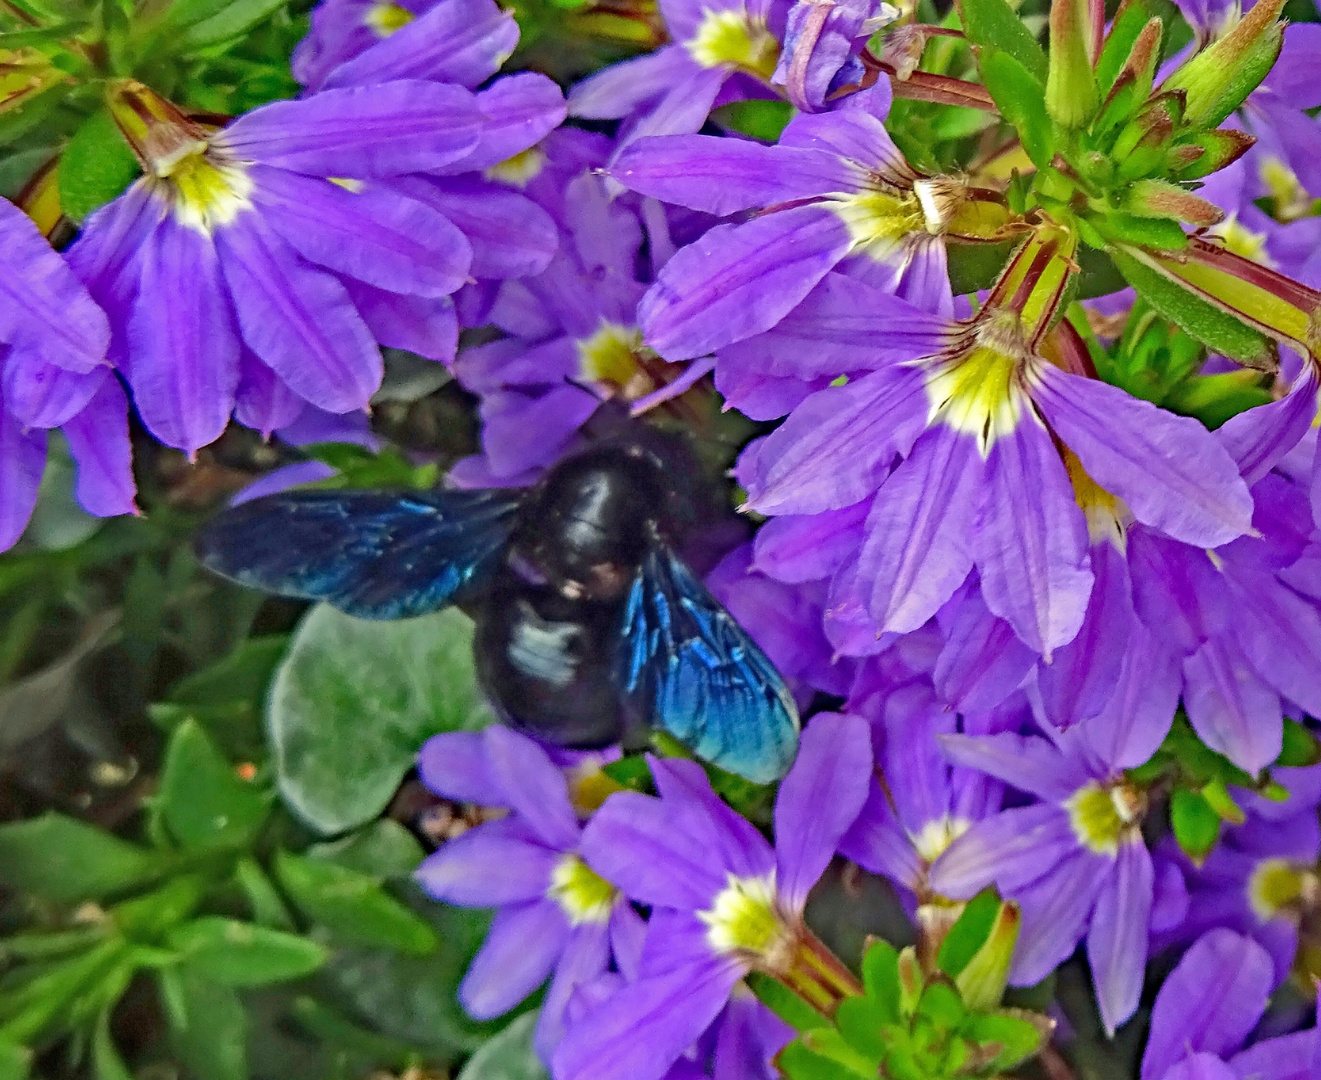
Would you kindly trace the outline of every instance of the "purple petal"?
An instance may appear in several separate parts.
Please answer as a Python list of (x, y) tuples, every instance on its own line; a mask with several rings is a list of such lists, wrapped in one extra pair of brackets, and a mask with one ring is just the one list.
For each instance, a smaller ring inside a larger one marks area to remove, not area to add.
[(971, 571), (973, 560), (969, 542), (974, 527), (983, 471), (974, 441), (940, 424), (918, 439), (911, 453), (882, 486), (867, 521), (867, 539), (859, 556), (858, 577), (870, 583), (869, 610), (881, 630), (905, 632), (917, 629), (945, 603)]
[(258, 431), (268, 440), (273, 432), (295, 422), (307, 406), (306, 402), (287, 387), (279, 377), (248, 349), (244, 348), (240, 356), (240, 374), (235, 396), (234, 417), (240, 423)]
[(571, 1027), (552, 1058), (552, 1071), (557, 1080), (659, 1080), (717, 1017), (744, 971), (736, 963), (713, 961), (701, 966), (681, 967), (665, 975), (645, 978), (626, 986)]
[(6, 410), (25, 426), (47, 428), (60, 426), (83, 409), (110, 375), (110, 369), (104, 365), (86, 373), (75, 372), (30, 357), (24, 358), (10, 350), (4, 359), (3, 376), (3, 399)]
[(776, 1054), (795, 1037), (795, 1032), (752, 995), (743, 983), (734, 987), (718, 1026), (712, 1064), (711, 1080), (753, 1080), (776, 1075), (777, 1071), (772, 1063)]
[(1276, 63), (1264, 81), (1264, 85), (1292, 107), (1298, 109), (1311, 109), (1321, 105), (1321, 73), (1317, 70), (1316, 59), (1321, 53), (1321, 26), (1311, 23), (1299, 22), (1285, 27), (1283, 45)]
[(945, 756), (952, 762), (985, 773), (1046, 801), (1062, 802), (1092, 778), (1084, 764), (1063, 753), (1047, 739), (1005, 731), (989, 735), (943, 735), (940, 739)]
[(35, 505), (46, 458), (46, 433), (42, 431), (26, 431), (6, 412), (0, 407), (0, 551), (9, 550), (23, 533)]
[(490, 776), (505, 794), (500, 804), (510, 807), (548, 846), (566, 851), (576, 847), (579, 837), (578, 821), (570, 803), (567, 782), (563, 772), (552, 763), (544, 750), (529, 738), (501, 725), (492, 725), (482, 732)]
[(916, 889), (921, 883), (923, 866), (906, 832), (896, 819), (885, 795), (877, 785), (873, 784), (867, 800), (858, 818), (842, 838), (839, 847), (840, 854), (867, 870), (887, 877), (894, 883)]
[(797, 115), (785, 129), (780, 140), (780, 146), (827, 150), (855, 163), (868, 172), (875, 172), (888, 180), (909, 183), (916, 175), (889, 136), (881, 119), (861, 109), (842, 112)]
[(1252, 499), (1230, 456), (1197, 419), (1177, 416), (1102, 382), (1069, 374), (1051, 366), (1043, 366), (1033, 397), (1055, 431), (1100, 486), (1124, 499), (1137, 519), (1172, 537), (1200, 547), (1215, 547), (1251, 530)]
[(813, 514), (854, 505), (874, 493), (886, 478), (896, 455), (907, 455), (926, 427), (927, 405), (923, 372), (906, 366), (892, 366), (866, 375), (843, 386), (830, 387), (811, 396), (757, 447), (754, 470), (740, 470), (740, 479), (748, 488), (748, 507), (762, 514)]
[(462, 906), (487, 907), (534, 900), (545, 895), (554, 869), (561, 857), (560, 853), (541, 846), (524, 823), (517, 819), (507, 818), (478, 825), (446, 843), (422, 862), (415, 872), (415, 878), (425, 891), (435, 899)]
[(1010, 896), (1045, 875), (1054, 875), (1059, 867), (1081, 850), (1066, 813), (1056, 806), (1034, 805), (1004, 811), (978, 823), (952, 843), (930, 868), (929, 883), (934, 891), (949, 898), (968, 899), (993, 881), (1005, 896)]
[(10, 344), (10, 360), (52, 365), (85, 374), (104, 363), (111, 336), (106, 318), (60, 254), (56, 253), (29, 217), (13, 204), (0, 199), (0, 321), (0, 341)]
[(1140, 999), (1145, 968), (1154, 885), (1154, 871), (1150, 855), (1140, 836), (1121, 843), (1113, 877), (1097, 899), (1087, 939), (1087, 951), (1102, 1020), (1109, 1036), (1136, 1011)]
[(1172, 1066), (1189, 1053), (1206, 1052), (1220, 1057), (1236, 1049), (1260, 1019), (1273, 986), (1273, 968), (1268, 954), (1255, 941), (1226, 929), (1213, 929), (1198, 939), (1163, 983), (1152, 1011), (1150, 1032), (1141, 1067), (1141, 1080), (1160, 1080)]
[(109, 516), (138, 512), (135, 503), (136, 488), (132, 468), (132, 455), (128, 419), (128, 403), (118, 380), (112, 376), (106, 378), (86, 407), (63, 425), (62, 430), (77, 467), (75, 495), (86, 512), (99, 516)]
[(671, 257), (639, 306), (638, 317), (648, 343), (668, 359), (676, 361), (696, 357), (770, 328), (799, 303), (849, 249), (852, 242), (842, 222), (827, 208), (803, 206), (765, 215), (743, 224), (718, 226)]
[(791, 376), (808, 380), (823, 377), (830, 378), (936, 354), (946, 345), (949, 334), (948, 321), (856, 279), (832, 272), (772, 329), (725, 348), (720, 354), (723, 362), (730, 351), (746, 351), (757, 368), (772, 376)]
[(477, 144), (483, 119), (472, 93), (453, 85), (405, 80), (374, 86), (327, 90), (299, 100), (277, 102), (257, 108), (233, 121), (218, 138), (240, 158), (316, 176), (375, 178), (430, 171), (468, 155)]
[(568, 107), (571, 115), (591, 119), (617, 119), (631, 114), (648, 101), (660, 98), (680, 79), (694, 71), (696, 64), (682, 46), (669, 45), (642, 56), (611, 65), (576, 84), (568, 95)]
[(1184, 661), (1184, 706), (1194, 730), (1207, 745), (1226, 756), (1235, 764), (1254, 775), (1279, 756), (1282, 744), (1281, 707), (1279, 697), (1255, 672), (1235, 644), (1222, 636), (1210, 640)]
[(1249, 487), (1255, 484), (1271, 470), (1277, 462), (1295, 446), (1310, 427), (1317, 410), (1317, 375), (1310, 362), (1282, 399), (1246, 410), (1232, 417), (1216, 430), (1215, 437), (1231, 456)]
[(1057, 865), (1051, 872), (1021, 890), (1011, 892), (1022, 908), (1023, 921), (1009, 981), (1013, 986), (1028, 986), (1037, 983), (1069, 957), (1086, 931), (1088, 919), (1098, 893), (1110, 885), (1113, 861), (1084, 851), (1079, 851)]
[(1135, 608), (1145, 625), (1158, 631), (1162, 637), (1181, 653), (1193, 653), (1211, 634), (1219, 632), (1228, 624), (1231, 612), (1222, 576), (1206, 552), (1168, 539), (1145, 527), (1134, 527), (1128, 530), (1128, 553)]
[(383, 187), (368, 185), (353, 193), (336, 184), (284, 170), (253, 166), (249, 171), (254, 184), (253, 199), (263, 211), (263, 218), (291, 247), (311, 263), (388, 291), (426, 297), (449, 296), (465, 282), (472, 259), (472, 250), (465, 236), (442, 215), (428, 206)]
[(991, 614), (979, 594), (974, 592), (958, 606), (957, 614), (948, 628), (946, 643), (932, 675), (936, 690), (950, 707), (960, 712), (980, 713), (995, 707), (1020, 686), (1038, 658), (1035, 652), (1022, 643), (1009, 624)]
[(466, 157), (434, 172), (441, 175), (489, 168), (529, 148), (551, 135), (566, 116), (566, 108), (563, 96), (558, 86), (544, 75), (532, 71), (504, 75), (475, 96), (483, 121), (478, 143)]
[(1091, 566), (1095, 580), (1081, 628), (1073, 640), (1056, 650), (1050, 663), (1039, 666), (1037, 680), (1045, 716), (1056, 727), (1067, 728), (1100, 712), (1114, 693), (1127, 643), (1140, 626), (1133, 611), (1128, 566), (1123, 554), (1110, 542), (1103, 540), (1090, 548)]
[(360, 282), (349, 280), (343, 283), (356, 310), (374, 337), (381, 345), (406, 350), (447, 365), (452, 364), (456, 357), (459, 333), (458, 322), (453, 301), (450, 297), (427, 298), (403, 295), (373, 288)]
[(718, 859), (725, 873), (743, 877), (763, 877), (769, 875), (775, 865), (773, 852), (760, 832), (745, 818), (733, 810), (715, 793), (705, 772), (697, 762), (689, 760), (651, 758), (649, 762), (657, 790), (668, 803), (676, 828), (684, 828), (703, 841), (710, 856)]
[(777, 580), (789, 583), (801, 583), (831, 576), (860, 544), (863, 524), (870, 508), (870, 500), (864, 500), (851, 506), (818, 514), (773, 517), (756, 530), (752, 568)]
[(496, 913), (485, 942), (475, 957), (459, 987), (458, 997), (465, 1010), (475, 1019), (486, 1020), (503, 1014), (527, 997), (545, 981), (564, 949), (570, 931), (564, 915), (555, 902), (543, 900), (504, 908)]
[(525, 196), (475, 178), (464, 177), (420, 182), (407, 190), (436, 209), (471, 243), (472, 259), (470, 273), (476, 277), (505, 279), (535, 275), (546, 269), (558, 245), (558, 236), (554, 222), (546, 212)]
[[(1236, 1073), (1219, 1058), (1209, 1054), (1198, 1053), (1184, 1059), (1164, 1074), (1161, 1080), (1235, 1080)], [(1273, 1080), (1285, 1080), (1274, 1073), (1269, 1073)]]
[(1109, 701), (1097, 715), (1084, 722), (1082, 729), (1092, 750), (1100, 760), (1117, 769), (1132, 768), (1147, 762), (1163, 742), (1171, 726), (1182, 683), (1179, 661), (1165, 643), (1154, 636), (1141, 623), (1133, 622), (1124, 657)]
[(842, 837), (858, 816), (866, 798), (872, 771), (872, 758), (869, 726), (861, 716), (823, 712), (815, 716), (803, 731), (794, 765), (779, 786), (774, 812), (777, 859), (777, 893), (791, 912), (802, 912), (808, 893), (826, 869)]
[(326, 412), (341, 413), (364, 408), (380, 384), (383, 371), (381, 355), (343, 286), (329, 275), (308, 266), (254, 215), (245, 215), (217, 234), (225, 276), (246, 344), (298, 394)]
[(549, 1061), (554, 1050), (562, 1040), (565, 1030), (565, 1010), (573, 994), (582, 984), (590, 982), (607, 971), (611, 954), (607, 923), (587, 922), (571, 929), (541, 1007), (534, 1038), (534, 1046), (538, 1057), (544, 1062)]
[(610, 167), (609, 174), (628, 189), (674, 204), (724, 217), (741, 210), (861, 188), (866, 176), (829, 152), (774, 147), (746, 140), (698, 135), (672, 135), (640, 139), (625, 148)]
[(729, 71), (723, 67), (704, 68), (690, 63), (689, 68), (677, 76), (666, 93), (627, 124), (618, 141), (621, 149), (634, 140), (647, 137), (695, 133), (701, 129), (729, 77)]
[(479, 3), (443, 0), (365, 51), (337, 66), (323, 82), (326, 88), (385, 83), (397, 80), (431, 80), (438, 83), (456, 83), (472, 88), (491, 76), (509, 56), (517, 45), (519, 33), (514, 17), (489, 0)]
[(482, 806), (504, 806), (505, 791), (492, 774), (488, 764), (486, 743), (482, 732), (457, 731), (434, 735), (424, 743), (418, 754), (419, 776), (425, 786), (436, 794), (455, 801), (472, 803)]
[(975, 556), (981, 576), (982, 595), (989, 609), (1011, 624), (1023, 642), (1049, 660), (1054, 649), (1074, 639), (1081, 626), (1093, 584), (1084, 517), (1075, 500), (1071, 484), (1053, 442), (1029, 410), (1025, 410), (1014, 433), (995, 439), (986, 466), (987, 489), (974, 539)]
[(1314, 1028), (1277, 1038), (1263, 1040), (1229, 1060), (1230, 1073), (1224, 1080), (1265, 1080), (1314, 1080), (1321, 1075), (1321, 1035)]
[(1273, 576), (1255, 575), (1250, 587), (1237, 592), (1242, 605), (1234, 629), (1243, 654), (1262, 677), (1283, 696), (1313, 715), (1321, 714), (1321, 681), (1316, 678), (1321, 668), (1321, 616), (1315, 606), (1278, 582)]
[(220, 259), (208, 236), (164, 218), (143, 252), (138, 299), (129, 322), (128, 337), (133, 360), (128, 377), (141, 420), (160, 441), (190, 454), (218, 438), (228, 424), (239, 376), (239, 342), (221, 275)]

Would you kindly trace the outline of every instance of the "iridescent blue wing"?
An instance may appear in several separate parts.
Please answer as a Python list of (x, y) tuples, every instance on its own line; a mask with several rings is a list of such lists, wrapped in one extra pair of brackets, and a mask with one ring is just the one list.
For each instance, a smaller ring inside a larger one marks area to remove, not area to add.
[(224, 511), (201, 531), (197, 543), (199, 558), (207, 568), (249, 587), (294, 598), (325, 601), (351, 615), (372, 619), (397, 619), (420, 615), (442, 608), (480, 587), (496, 569), (511, 535), (522, 492), (494, 489), (477, 491), (390, 492), (369, 490), (300, 490), (267, 495)]
[(780, 674), (752, 639), (675, 554), (659, 544), (651, 550), (633, 582), (622, 614), (620, 639), (614, 650), (612, 673), (616, 684), (651, 725), (665, 729), (709, 763), (762, 784), (785, 774), (795, 755), (799, 722), (796, 706)]

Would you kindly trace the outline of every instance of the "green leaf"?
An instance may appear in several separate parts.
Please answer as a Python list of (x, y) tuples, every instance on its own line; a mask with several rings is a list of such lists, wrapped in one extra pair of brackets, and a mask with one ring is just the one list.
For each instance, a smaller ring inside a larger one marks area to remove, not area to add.
[(268, 876), (254, 859), (245, 857), (236, 862), (235, 877), (247, 900), (253, 921), (259, 924), (273, 929), (291, 931), (295, 929), (295, 925), (283, 899)]
[(1054, 156), (1055, 148), (1052, 123), (1046, 111), (1044, 90), (1041, 84), (1020, 61), (1008, 53), (986, 47), (979, 58), (984, 83), (1004, 119), (1014, 126), (1030, 159), (1040, 168), (1047, 166)]
[(779, 100), (749, 100), (730, 103), (719, 108), (710, 116), (713, 122), (726, 128), (765, 142), (776, 142), (795, 113), (795, 109), (788, 102)]
[(279, 852), (276, 857), (275, 868), (279, 881), (294, 904), (306, 917), (325, 926), (338, 940), (360, 945), (375, 946), (420, 956), (433, 954), (439, 943), (430, 925), (386, 892), (378, 879), (330, 862)]
[(1187, 246), (1187, 236), (1177, 222), (1171, 220), (1141, 216), (1119, 211), (1115, 211), (1105, 215), (1093, 217), (1088, 220), (1105, 239), (1114, 242), (1135, 244), (1167, 250), (1177, 250)]
[(963, 1028), (964, 1036), (981, 1046), (998, 1045), (1001, 1049), (991, 1065), (996, 1070), (1009, 1069), (1039, 1052), (1045, 1044), (1052, 1024), (1046, 1017), (1013, 1010), (1002, 1010), (995, 1013), (976, 1016)]
[(136, 938), (142, 937), (157, 940), (194, 911), (214, 882), (202, 874), (186, 874), (173, 877), (154, 890), (113, 906), (110, 910), (114, 923), (122, 932)]
[(179, 705), (204, 709), (244, 702), (259, 700), (265, 693), (273, 674), (289, 643), (289, 635), (281, 634), (246, 638), (232, 653), (213, 664), (178, 681), (171, 689), (166, 700)]
[(1048, 59), (1044, 50), (1016, 12), (1005, 0), (961, 0), (959, 6), (965, 33), (969, 41), (984, 48), (993, 48), (1013, 58), (1043, 88), (1048, 70)]
[[(339, 1057), (346, 1052), (364, 1060), (368, 1067), (374, 1066), (401, 1073), (418, 1060), (417, 1048), (409, 1043), (382, 1036), (349, 1020), (323, 1003), (309, 996), (300, 996), (293, 999), (291, 1011), (298, 1025), (319, 1040), (327, 1050)], [(262, 1048), (268, 1050), (276, 1049), (268, 1044)], [(350, 1075), (361, 1075), (355, 1071)]]
[(886, 941), (875, 938), (868, 947), (862, 960), (862, 978), (867, 996), (874, 999), (887, 1010), (887, 1016), (890, 1021), (898, 1021), (900, 1014), (900, 1003), (901, 993), (898, 952)]
[(882, 1029), (895, 1022), (894, 1011), (871, 996), (845, 998), (839, 1005), (834, 1018), (840, 1033), (857, 1052), (874, 1060), (878, 1065), (885, 1053), (885, 1044)]
[(936, 963), (939, 968), (952, 978), (960, 974), (987, 940), (1000, 909), (1000, 901), (994, 889), (988, 888), (980, 892), (970, 900), (939, 946)]
[(1170, 802), (1170, 812), (1172, 829), (1179, 845), (1195, 863), (1200, 865), (1215, 845), (1221, 826), (1221, 818), (1202, 794), (1184, 787), (1174, 789)]
[(800, 1033), (821, 1026), (824, 1017), (782, 983), (761, 972), (753, 972), (746, 978), (746, 982), (757, 998), (782, 1020)]
[(1321, 742), (1303, 725), (1291, 719), (1284, 719), (1283, 748), (1275, 765), (1283, 767), (1306, 767), (1316, 764), (1321, 758)]
[(162, 970), (157, 976), (175, 1050), (196, 1080), (247, 1080), (247, 1016), (235, 990), (212, 981), (188, 963), (175, 968)]
[(1111, 29), (1104, 42), (1096, 67), (1096, 78), (1102, 93), (1108, 93), (1128, 58), (1134, 44), (1149, 18), (1149, 14), (1144, 4), (1139, 0), (1122, 6), (1112, 22)]
[(166, 937), (169, 945), (183, 954), (190, 968), (202, 976), (222, 985), (237, 987), (261, 986), (303, 977), (318, 969), (327, 959), (327, 951), (321, 945), (302, 937), (253, 924), (216, 916), (204, 916), (176, 928)]
[(110, 1028), (111, 1008), (106, 1008), (100, 1014), (97, 1020), (92, 1041), (92, 1057), (93, 1075), (96, 1080), (133, 1080), (132, 1074), (125, 1064), (114, 1043)]
[(962, 295), (989, 288), (993, 285), (1009, 258), (1018, 241), (988, 243), (966, 242), (950, 239), (946, 245), (951, 288), (954, 295)]
[(844, 1040), (839, 1031), (829, 1028), (819, 1028), (802, 1034), (800, 1042), (810, 1050), (834, 1062), (849, 1075), (861, 1076), (869, 1080), (877, 1076), (877, 1069), (880, 1063), (880, 1054), (873, 1057), (861, 1053)]
[(1268, 343), (1262, 334), (1184, 288), (1156, 270), (1123, 251), (1113, 250), (1110, 254), (1117, 267), (1142, 298), (1165, 317), (1174, 322), (1189, 335), (1214, 350), (1235, 359), (1261, 362), (1270, 354)]
[(161, 875), (173, 861), (167, 856), (146, 850), (72, 818), (50, 812), (42, 817), (0, 826), (0, 881), (19, 891), (28, 892), (57, 903), (69, 903), (92, 898), (99, 898), (148, 883)]
[(932, 1022), (938, 1030), (954, 1032), (964, 1020), (965, 1010), (960, 996), (957, 990), (947, 982), (939, 979), (926, 984), (918, 1004), (917, 1015)]
[(232, 766), (221, 757), (199, 724), (189, 719), (176, 729), (167, 749), (157, 802), (162, 818), (171, 833), (187, 852), (245, 848), (254, 842), (266, 818), (269, 806), (269, 796), (251, 783), (239, 779)]
[(548, 1073), (533, 1049), (533, 1039), (538, 1013), (532, 1012), (517, 1018), (502, 1031), (482, 1046), (468, 1061), (458, 1075), (458, 1080), (548, 1080)]
[(87, 117), (74, 134), (61, 156), (58, 173), (61, 208), (75, 223), (81, 224), (92, 211), (114, 199), (126, 189), (140, 173), (139, 165), (107, 109), (101, 109)]
[(33, 1055), (29, 1049), (6, 1041), (0, 1041), (0, 1080), (27, 1080)]
[(273, 682), (266, 717), (281, 792), (290, 806), (312, 827), (329, 835), (359, 826), (383, 811), (426, 738), (442, 731), (481, 729), (494, 719), (479, 693), (472, 662), (472, 621), (454, 609), (423, 617), (390, 622), (360, 621), (321, 604), (306, 615)]
[(214, 15), (191, 25), (183, 35), (181, 43), (183, 49), (198, 49), (239, 36), (281, 8), (287, 0), (233, 0)]
[(401, 823), (384, 817), (340, 839), (313, 845), (304, 854), (311, 858), (325, 860), (380, 880), (410, 876), (426, 854), (417, 839)]
[(801, 1041), (797, 1040), (784, 1048), (775, 1059), (776, 1064), (783, 1075), (793, 1080), (841, 1080), (841, 1072), (838, 1064), (831, 1059), (809, 1050)]

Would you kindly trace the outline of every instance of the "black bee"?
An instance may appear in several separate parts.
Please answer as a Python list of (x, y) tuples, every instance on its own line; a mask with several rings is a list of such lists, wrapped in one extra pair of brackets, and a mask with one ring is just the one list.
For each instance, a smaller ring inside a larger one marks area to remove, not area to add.
[(586, 748), (633, 740), (648, 727), (667, 730), (705, 760), (759, 783), (783, 776), (795, 753), (799, 718), (792, 698), (774, 666), (675, 552), (703, 510), (687, 483), (695, 470), (678, 445), (651, 431), (633, 430), (566, 457), (531, 488), (417, 492), (302, 490), (264, 496), (226, 511), (204, 528), (197, 545), (203, 565), (240, 583), (280, 595), (328, 602), (348, 614), (369, 619), (408, 618), (458, 603), (476, 619), (474, 654), (481, 684), (502, 722), (559, 745)]

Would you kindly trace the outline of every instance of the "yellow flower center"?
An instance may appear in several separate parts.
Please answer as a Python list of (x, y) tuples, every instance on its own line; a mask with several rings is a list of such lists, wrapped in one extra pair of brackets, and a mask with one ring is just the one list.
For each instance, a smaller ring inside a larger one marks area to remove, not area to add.
[(1084, 846), (1096, 853), (1113, 857), (1117, 855), (1120, 841), (1126, 833), (1134, 831), (1145, 809), (1145, 796), (1141, 791), (1123, 783), (1104, 786), (1093, 782), (1078, 789), (1064, 804), (1075, 834)]
[(704, 14), (695, 34), (686, 44), (686, 48), (697, 63), (706, 68), (729, 67), (745, 71), (768, 81), (775, 71), (779, 57), (779, 44), (763, 22), (751, 19), (745, 12), (733, 10), (708, 11)]
[(617, 895), (617, 889), (597, 874), (577, 855), (565, 854), (557, 863), (551, 875), (551, 882), (546, 894), (548, 898), (558, 903), (573, 927), (585, 923), (602, 923), (607, 921)]
[(1289, 909), (1285, 913), (1296, 918), (1301, 915), (1301, 907), (1315, 907), (1321, 897), (1321, 882), (1315, 872), (1296, 868), (1283, 858), (1269, 858), (1258, 863), (1247, 883), (1247, 892), (1250, 906), (1259, 920), (1265, 922), (1277, 917), (1283, 909)]
[(910, 840), (914, 848), (926, 864), (931, 865), (939, 858), (950, 845), (970, 828), (971, 822), (965, 819), (946, 816), (926, 822), (920, 831), (915, 835), (910, 834)]
[(707, 940), (717, 952), (750, 954), (766, 962), (773, 962), (792, 946), (792, 931), (776, 908), (774, 874), (761, 878), (739, 878), (730, 874), (726, 887), (717, 894), (710, 908), (698, 913), (698, 917), (707, 927)]
[(843, 195), (827, 200), (825, 204), (844, 222), (855, 250), (865, 253), (878, 261), (886, 261), (914, 234), (926, 234), (928, 218), (922, 200), (916, 193), (875, 188), (853, 194)]
[(373, 5), (368, 11), (364, 19), (366, 25), (381, 38), (386, 38), (412, 21), (415, 17), (413, 13), (397, 4), (384, 0)]
[(533, 146), (486, 169), (484, 174), (486, 178), (513, 186), (523, 188), (540, 174), (547, 161), (547, 154), (538, 146)]
[(1249, 229), (1239, 222), (1236, 214), (1229, 214), (1213, 231), (1223, 242), (1226, 248), (1233, 253), (1259, 262), (1267, 266), (1273, 266), (1274, 262), (1266, 251), (1267, 238), (1266, 234)]
[(957, 431), (975, 437), (983, 459), (996, 439), (1013, 432), (1027, 406), (1023, 372), (1028, 358), (1018, 317), (1010, 311), (988, 311), (977, 327), (975, 339), (958, 353), (931, 360), (926, 387), (929, 404), (929, 424), (939, 421)]
[(241, 211), (250, 208), (251, 180), (242, 165), (226, 159), (223, 153), (215, 153), (204, 143), (202, 149), (193, 151), (168, 162), (155, 163), (156, 187), (168, 194), (175, 216), (182, 224), (208, 234), (234, 220)]
[(1129, 516), (1125, 503), (1095, 482), (1086, 471), (1074, 453), (1066, 447), (1063, 452), (1063, 459), (1074, 490), (1075, 499), (1087, 522), (1090, 542), (1094, 545), (1106, 540), (1122, 553), (1126, 550), (1125, 522)]
[(603, 320), (599, 327), (591, 335), (576, 342), (581, 372), (584, 378), (609, 383), (623, 389), (641, 373), (635, 354), (643, 343), (641, 331), (636, 327), (630, 327)]

